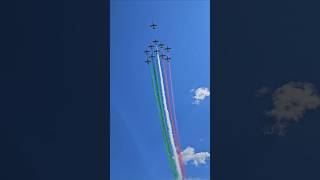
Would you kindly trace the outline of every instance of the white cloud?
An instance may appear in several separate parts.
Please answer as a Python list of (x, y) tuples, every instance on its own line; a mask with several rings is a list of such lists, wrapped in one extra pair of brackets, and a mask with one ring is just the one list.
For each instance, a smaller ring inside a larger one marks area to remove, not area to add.
[(281, 136), (285, 135), (287, 129), (291, 124), (299, 122), (305, 114), (307, 110), (317, 109), (320, 105), (320, 98), (314, 85), (310, 83), (302, 82), (290, 82), (283, 85), (274, 91), (272, 95), (273, 107), (271, 110), (266, 113), (266, 115), (273, 118), (273, 120), (270, 128), (265, 129), (265, 134), (276, 134)]
[(183, 160), (187, 165), (190, 160), (195, 166), (199, 166), (201, 164), (206, 164), (206, 160), (210, 159), (210, 153), (208, 152), (201, 152), (195, 153), (195, 149), (191, 147), (188, 147), (182, 152)]
[(278, 120), (286, 120), (297, 121), (302, 118), (306, 111), (306, 110), (313, 109), (317, 108), (320, 104), (320, 97), (318, 96), (313, 84), (309, 83), (293, 82), (289, 82), (276, 90), (273, 94), (273, 109), (266, 114)]
[(206, 97), (210, 96), (210, 92), (208, 88), (204, 87), (199, 87), (201, 88), (194, 89), (196, 90), (192, 89), (191, 92), (194, 92), (193, 101), (194, 99), (193, 104), (200, 104)]

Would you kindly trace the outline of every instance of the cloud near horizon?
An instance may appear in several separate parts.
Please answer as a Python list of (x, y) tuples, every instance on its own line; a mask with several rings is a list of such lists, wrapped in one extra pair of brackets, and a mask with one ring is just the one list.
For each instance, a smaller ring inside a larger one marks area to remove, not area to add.
[(208, 163), (205, 161), (210, 159), (210, 153), (208, 152), (201, 152), (195, 153), (195, 149), (192, 147), (187, 147), (182, 153), (184, 163), (187, 164), (190, 160), (194, 166), (195, 165), (197, 168), (200, 164), (204, 164)]

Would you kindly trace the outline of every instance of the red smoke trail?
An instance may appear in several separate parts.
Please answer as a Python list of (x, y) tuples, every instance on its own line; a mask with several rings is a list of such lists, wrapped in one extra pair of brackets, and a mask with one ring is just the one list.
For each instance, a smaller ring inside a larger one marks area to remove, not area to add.
[[(164, 77), (166, 84), (167, 99), (169, 108), (170, 115), (170, 119), (172, 119), (171, 123), (173, 128), (172, 127), (173, 131), (174, 138), (176, 142), (177, 151), (178, 151), (179, 162), (181, 169), (183, 177), (183, 178), (185, 177), (184, 166), (181, 154), (181, 149), (179, 139), (179, 137), (176, 131), (176, 127), (174, 121), (176, 120), (172, 118), (172, 110), (170, 104), (171, 104), (170, 99), (170, 93), (168, 85), (167, 73), (166, 66), (164, 62), (162, 62), (164, 69)], [(172, 91), (171, 94), (173, 94)]]
[[(172, 102), (174, 117), (175, 127), (177, 132), (178, 138), (177, 138), (179, 141), (179, 136), (178, 125), (176, 117), (176, 113), (175, 108), (174, 98), (172, 84), (171, 66), (171, 62), (168, 63), (169, 71), (169, 79), (171, 92)], [(183, 174), (185, 174), (184, 166), (183, 162), (182, 153), (180, 145), (180, 143), (178, 140), (178, 146), (179, 144), (178, 150), (180, 166), (181, 166)]]
[[(172, 117), (172, 110), (170, 104), (171, 104), (170, 100), (170, 96), (169, 92), (168, 83), (167, 77), (166, 70), (164, 62), (162, 62), (162, 66), (164, 67), (164, 77), (166, 85), (165, 88), (166, 88), (167, 98), (169, 110), (170, 119), (174, 119)], [(175, 141), (177, 141), (176, 138), (176, 133), (174, 123), (175, 122), (171, 121), (171, 124), (173, 128), (173, 133)]]

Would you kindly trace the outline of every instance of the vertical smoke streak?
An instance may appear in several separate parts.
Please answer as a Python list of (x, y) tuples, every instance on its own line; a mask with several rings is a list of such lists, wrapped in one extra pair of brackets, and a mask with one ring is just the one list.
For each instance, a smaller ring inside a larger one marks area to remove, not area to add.
[(177, 173), (175, 165), (172, 159), (172, 156), (171, 149), (170, 149), (166, 130), (165, 121), (163, 115), (164, 115), (163, 110), (161, 103), (159, 88), (158, 87), (157, 76), (155, 71), (154, 62), (152, 62), (152, 65), (148, 65), (149, 67), (152, 78), (152, 82), (154, 93), (155, 98), (156, 98), (158, 110), (159, 112), (161, 125), (162, 133), (163, 138), (167, 154), (170, 165), (170, 167), (175, 177), (177, 176)]
[(185, 175), (184, 165), (183, 161), (181, 148), (180, 143), (179, 133), (177, 123), (178, 125), (176, 118), (175, 110), (174, 99), (172, 87), (171, 69), (170, 62), (166, 63), (168, 64), (169, 71), (169, 75), (170, 91), (168, 85), (168, 81), (166, 73), (166, 67), (164, 64), (164, 71), (166, 81), (167, 93), (170, 95), (167, 95), (172, 97), (172, 105), (174, 113), (174, 117), (172, 117), (172, 111), (170, 105), (170, 98), (169, 100), (170, 116), (172, 121), (173, 127), (174, 137), (175, 135), (176, 146), (179, 158), (179, 162), (181, 167), (181, 170), (184, 177)]
[[(171, 121), (169, 115), (168, 109), (165, 96), (165, 92), (164, 87), (162, 75), (161, 65), (160, 60), (158, 52), (157, 54), (158, 65), (159, 71), (160, 81), (162, 93), (163, 102), (164, 106), (165, 114), (166, 116), (168, 129), (169, 135), (170, 140), (174, 156), (174, 158), (176, 165), (178, 173), (178, 179), (181, 180), (183, 178), (182, 175), (181, 169), (180, 167), (179, 158), (177, 154), (177, 151), (175, 146), (174, 141), (172, 130), (172, 127), (170, 121)], [(158, 51), (158, 48), (157, 49)]]
[(170, 119), (172, 120), (171, 123), (173, 131), (173, 134), (175, 142), (176, 143), (179, 141), (175, 138), (177, 138), (177, 133), (176, 135), (174, 120), (172, 114), (171, 104), (170, 99), (170, 94), (168, 86), (168, 81), (167, 79), (166, 68), (165, 64), (162, 60), (162, 64), (161, 62), (163, 69), (164, 79), (166, 87), (165, 85), (165, 88), (166, 96), (168, 104)]

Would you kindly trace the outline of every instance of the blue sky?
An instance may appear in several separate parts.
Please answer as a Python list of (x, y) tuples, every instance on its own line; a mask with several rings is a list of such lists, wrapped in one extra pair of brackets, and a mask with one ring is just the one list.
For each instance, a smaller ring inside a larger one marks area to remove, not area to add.
[[(208, 98), (198, 105), (192, 104), (194, 95), (190, 90), (194, 88), (205, 87), (210, 87), (210, 46), (209, 1), (120, 1), (112, 0), (111, 5), (111, 34), (110, 91), (111, 130), (110, 141), (110, 165), (111, 179), (117, 180), (138, 179), (168, 180), (172, 178), (162, 139), (160, 123), (152, 87), (151, 77), (147, 66), (144, 62), (146, 57), (143, 52), (151, 40), (158, 39), (172, 47), (172, 69), (173, 87), (179, 132), (180, 132), (180, 142), (183, 149), (189, 146), (194, 147), (196, 152), (210, 151), (210, 103)], [(196, 167), (190, 163), (186, 168), (187, 177), (210, 179), (210, 168), (209, 163)], [(153, 33), (148, 26), (152, 22), (159, 24), (159, 31)]]

